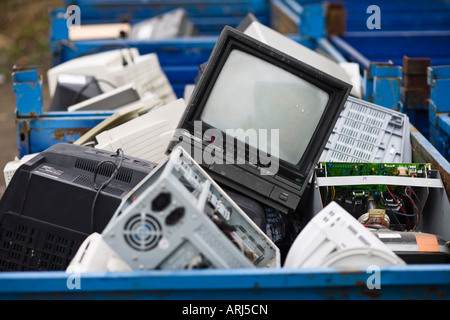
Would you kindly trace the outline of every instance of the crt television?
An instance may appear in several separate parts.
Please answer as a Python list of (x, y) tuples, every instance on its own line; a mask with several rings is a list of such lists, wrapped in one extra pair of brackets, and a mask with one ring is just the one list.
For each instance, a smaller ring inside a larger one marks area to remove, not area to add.
[(102, 232), (117, 208), (135, 186), (155, 168), (156, 164), (119, 153), (70, 144), (62, 143), (52, 146), (30, 159), (16, 170), (0, 202), (0, 271), (22, 271), (65, 270), (81, 244), (92, 232)]
[[(286, 213), (296, 210), (325, 144), (351, 90), (351, 85), (333, 77), (298, 60), (231, 27), (226, 26), (217, 41), (207, 65), (192, 94), (173, 140), (169, 146), (168, 153), (178, 144), (194, 153), (194, 159), (201, 164), (216, 181), (223, 185), (244, 193), (265, 204)], [(257, 142), (249, 136), (252, 131), (261, 136), (264, 129), (267, 139), (261, 139)], [(195, 155), (202, 155), (201, 159)]]

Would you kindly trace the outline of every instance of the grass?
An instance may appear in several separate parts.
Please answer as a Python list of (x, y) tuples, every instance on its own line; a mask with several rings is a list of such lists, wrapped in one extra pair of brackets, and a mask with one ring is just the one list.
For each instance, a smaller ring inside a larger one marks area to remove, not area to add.
[(40, 72), (48, 69), (51, 63), (48, 36), (50, 26), (49, 15), (49, 8), (55, 8), (62, 7), (64, 1), (60, 0), (43, 0), (39, 1), (25, 0), (0, 0), (0, 73), (9, 77), (14, 65), (31, 66), (36, 66)]

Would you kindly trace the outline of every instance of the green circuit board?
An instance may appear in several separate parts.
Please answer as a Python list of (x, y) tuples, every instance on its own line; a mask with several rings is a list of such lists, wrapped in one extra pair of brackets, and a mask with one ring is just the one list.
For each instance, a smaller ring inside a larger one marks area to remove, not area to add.
[[(322, 197), (324, 204), (335, 201), (356, 218), (360, 217), (371, 210), (381, 210), (382, 214), (387, 214), (391, 219), (391, 228), (398, 230), (412, 230), (416, 225), (418, 221), (417, 213), (421, 210), (422, 206), (418, 197), (417, 198), (413, 187), (403, 185), (379, 184), (381, 179), (376, 179), (378, 184), (366, 184), (358, 185), (352, 184), (359, 179), (350, 179), (353, 183), (322, 188)], [(318, 162), (318, 168), (317, 175), (321, 177), (356, 177), (360, 176), (369, 177), (368, 179), (363, 179), (370, 183), (370, 176), (379, 176), (404, 177), (409, 179), (430, 177), (432, 171), (430, 163), (359, 163), (337, 162)], [(392, 182), (396, 179), (388, 179)], [(409, 181), (403, 179), (402, 182)]]
[(320, 162), (318, 167), (326, 169), (325, 176), (330, 177), (355, 176), (368, 176), (372, 175), (391, 176), (418, 177), (426, 177), (427, 171), (431, 169), (431, 165), (428, 163), (359, 163), (337, 162)]

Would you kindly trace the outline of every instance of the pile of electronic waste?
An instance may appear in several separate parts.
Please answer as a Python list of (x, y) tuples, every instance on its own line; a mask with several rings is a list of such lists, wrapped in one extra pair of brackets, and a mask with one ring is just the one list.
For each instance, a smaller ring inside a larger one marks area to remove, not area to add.
[(450, 216), (449, 203), (439, 172), (426, 163), (412, 163), (408, 116), (359, 99), (360, 89), (350, 66), (341, 65), (259, 23), (249, 15), (237, 29), (225, 26), (207, 63), (199, 68), (198, 82), (188, 96), (177, 100), (155, 54), (141, 56), (135, 49), (122, 49), (88, 55), (54, 67), (48, 74), (52, 99), (51, 111), (116, 110), (113, 114), (72, 144), (62, 143), (10, 163), (5, 167), (6, 191), (0, 202), (0, 271), (65, 270), (72, 272), (169, 269), (314, 267), (359, 268), (370, 265), (400, 265), (408, 263), (449, 263)]
[[(180, 7), (161, 14), (133, 21), (117, 23), (87, 24), (80, 25), (75, 28), (69, 28), (68, 33), (69, 40), (109, 39), (115, 39), (117, 38), (139, 40), (158, 39), (166, 39), (176, 37), (189, 37), (197, 35), (198, 31), (195, 25), (191, 22), (187, 11), (184, 8)], [(122, 20), (132, 20), (124, 16)]]

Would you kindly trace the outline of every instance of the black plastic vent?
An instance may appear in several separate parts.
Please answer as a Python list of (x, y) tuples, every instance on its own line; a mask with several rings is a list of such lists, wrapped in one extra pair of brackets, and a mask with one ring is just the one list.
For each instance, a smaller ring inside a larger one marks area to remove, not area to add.
[[(72, 182), (75, 184), (86, 187), (90, 189), (94, 189), (94, 182), (92, 177), (84, 176), (85, 175), (80, 175)], [(125, 191), (122, 189), (114, 187), (113, 187), (109, 185), (102, 190), (102, 192), (108, 193), (115, 196), (121, 196)], [(101, 186), (104, 181), (99, 179), (97, 179), (97, 187)]]
[(4, 218), (0, 232), (0, 271), (30, 271), (53, 270), (65, 270), (72, 259), (81, 243), (79, 236), (72, 238), (70, 232), (66, 234), (58, 230), (51, 231), (48, 225), (42, 229), (41, 223), (24, 217), (11, 215), (7, 214)]
[[(76, 160), (75, 167), (82, 170), (94, 173), (99, 162), (97, 161), (85, 159), (77, 158)], [(133, 171), (130, 169), (121, 167), (115, 179), (116, 180), (128, 183), (131, 183), (133, 174)], [(108, 162), (101, 165), (98, 170), (97, 174), (102, 176), (109, 177), (112, 175), (115, 170), (115, 166), (111, 163)]]

